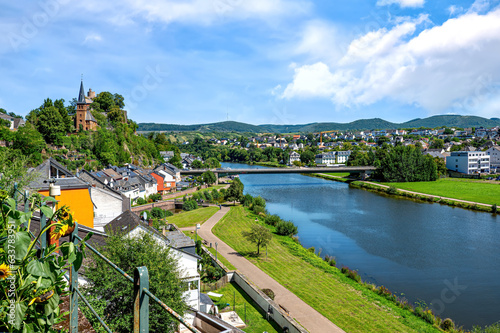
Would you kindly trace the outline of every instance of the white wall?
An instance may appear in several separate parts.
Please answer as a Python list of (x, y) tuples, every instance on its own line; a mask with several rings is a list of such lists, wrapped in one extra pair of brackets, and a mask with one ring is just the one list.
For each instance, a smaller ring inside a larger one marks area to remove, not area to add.
[(94, 204), (94, 228), (100, 231), (104, 231), (103, 227), (111, 221), (122, 213), (122, 198), (121, 196), (110, 191), (95, 187), (90, 187), (91, 197)]

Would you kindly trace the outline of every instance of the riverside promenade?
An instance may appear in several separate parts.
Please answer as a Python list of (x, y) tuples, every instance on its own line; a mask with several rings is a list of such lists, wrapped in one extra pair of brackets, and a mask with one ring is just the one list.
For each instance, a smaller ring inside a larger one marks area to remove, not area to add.
[(269, 288), (275, 292), (275, 302), (284, 305), (291, 316), (307, 330), (312, 333), (334, 332), (345, 332), (303, 301), (290, 291), (257, 267), (213, 234), (212, 229), (230, 209), (230, 207), (223, 207), (218, 211), (202, 225), (198, 233), (202, 238), (208, 242), (213, 243), (218, 242), (217, 250), (225, 258), (260, 289)]

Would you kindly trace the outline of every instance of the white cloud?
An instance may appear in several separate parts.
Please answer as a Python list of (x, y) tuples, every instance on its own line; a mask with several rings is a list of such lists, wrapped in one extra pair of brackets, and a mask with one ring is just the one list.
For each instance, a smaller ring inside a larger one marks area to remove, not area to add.
[[(416, 35), (417, 25), (425, 21), (425, 16), (416, 20), (404, 22), (390, 29), (381, 29), (367, 34), (352, 42), (345, 56), (336, 65), (328, 66), (323, 62), (296, 67), (293, 81), (286, 88), (281, 97), (285, 98), (302, 97), (328, 97), (337, 104), (348, 105), (365, 105), (372, 104), (387, 98), (412, 105), (418, 105), (433, 112), (441, 112), (457, 105), (479, 112), (477, 105), (490, 105), (486, 102), (492, 98), (491, 89), (500, 82), (500, 63), (497, 58), (500, 53), (500, 8), (485, 14), (469, 13), (449, 20), (441, 25), (426, 29)], [(473, 108), (469, 99), (480, 100)]]
[(396, 4), (403, 8), (410, 7), (416, 8), (417, 7), (423, 7), (425, 0), (378, 0), (377, 3), (378, 6), (383, 6), (387, 5)]
[(331, 23), (319, 20), (314, 20), (307, 23), (301, 31), (299, 35), (299, 39), (293, 49), (294, 54), (306, 54), (312, 59), (325, 59), (325, 58), (337, 60), (342, 57), (342, 51), (341, 47), (342, 43), (337, 30)]
[(100, 42), (102, 41), (102, 37), (98, 34), (90, 34), (86, 36), (84, 41), (83, 44), (85, 44), (95, 42)]
[(456, 14), (460, 14), (462, 13), (464, 9), (461, 7), (453, 5), (449, 6), (447, 10), (448, 10), (450, 16), (454, 16)]

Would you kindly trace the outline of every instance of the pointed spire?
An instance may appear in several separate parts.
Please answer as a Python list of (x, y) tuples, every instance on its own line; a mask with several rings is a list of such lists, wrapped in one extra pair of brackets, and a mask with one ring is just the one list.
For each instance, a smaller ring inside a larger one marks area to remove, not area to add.
[(84, 90), (83, 83), (83, 78), (81, 82), (80, 89), (77, 103), (86, 103)]

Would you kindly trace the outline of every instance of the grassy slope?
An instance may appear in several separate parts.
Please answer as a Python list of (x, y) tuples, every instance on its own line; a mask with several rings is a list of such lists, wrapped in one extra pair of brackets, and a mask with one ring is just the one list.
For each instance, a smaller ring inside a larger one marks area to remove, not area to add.
[(248, 333), (260, 333), (265, 332), (274, 333), (281, 332), (279, 326), (273, 322), (272, 324), (266, 320), (266, 315), (250, 297), (235, 283), (230, 283), (220, 289), (214, 292), (223, 294), (224, 296), (221, 300), (222, 303), (229, 303), (232, 311), (233, 307), (233, 299), (235, 294), (235, 310), (241, 319), (245, 322), (245, 303), (246, 305), (246, 322), (248, 326), (241, 329)]
[(192, 211), (186, 212), (182, 212), (173, 216), (167, 218), (168, 222), (175, 224), (178, 228), (189, 227), (194, 227), (198, 223), (202, 224), (218, 211), (220, 209), (217, 207), (206, 207), (204, 208), (200, 208)]
[(419, 182), (397, 183), (383, 183), (386, 185), (394, 186), (398, 188), (428, 194), (482, 203), (491, 204), (500, 204), (500, 186), (498, 182), (492, 183), (482, 180), (473, 180), (450, 178), (444, 178), (434, 182)]
[(340, 327), (349, 332), (437, 332), (438, 330), (408, 312), (403, 310), (364, 287), (346, 278), (338, 269), (329, 267), (320, 258), (304, 249), (287, 237), (274, 235), (268, 249), (269, 258), (267, 262), (263, 256), (256, 258), (252, 255), (256, 249), (254, 245), (250, 243), (240, 235), (243, 230), (248, 230), (255, 220), (255, 216), (247, 211), (242, 207), (235, 207), (215, 226), (214, 231), (216, 235), (264, 271)]
[[(219, 254), (217, 256), (217, 260), (221, 262), (227, 269), (232, 270), (236, 270), (236, 269), (226, 258)], [(184, 231), (184, 234), (194, 240), (196, 240), (196, 235), (193, 233), (189, 231)], [(210, 248), (207, 244), (206, 248), (215, 256), (216, 251), (215, 248), (211, 247)], [(202, 242), (205, 240), (198, 235), (198, 239), (202, 241)]]

